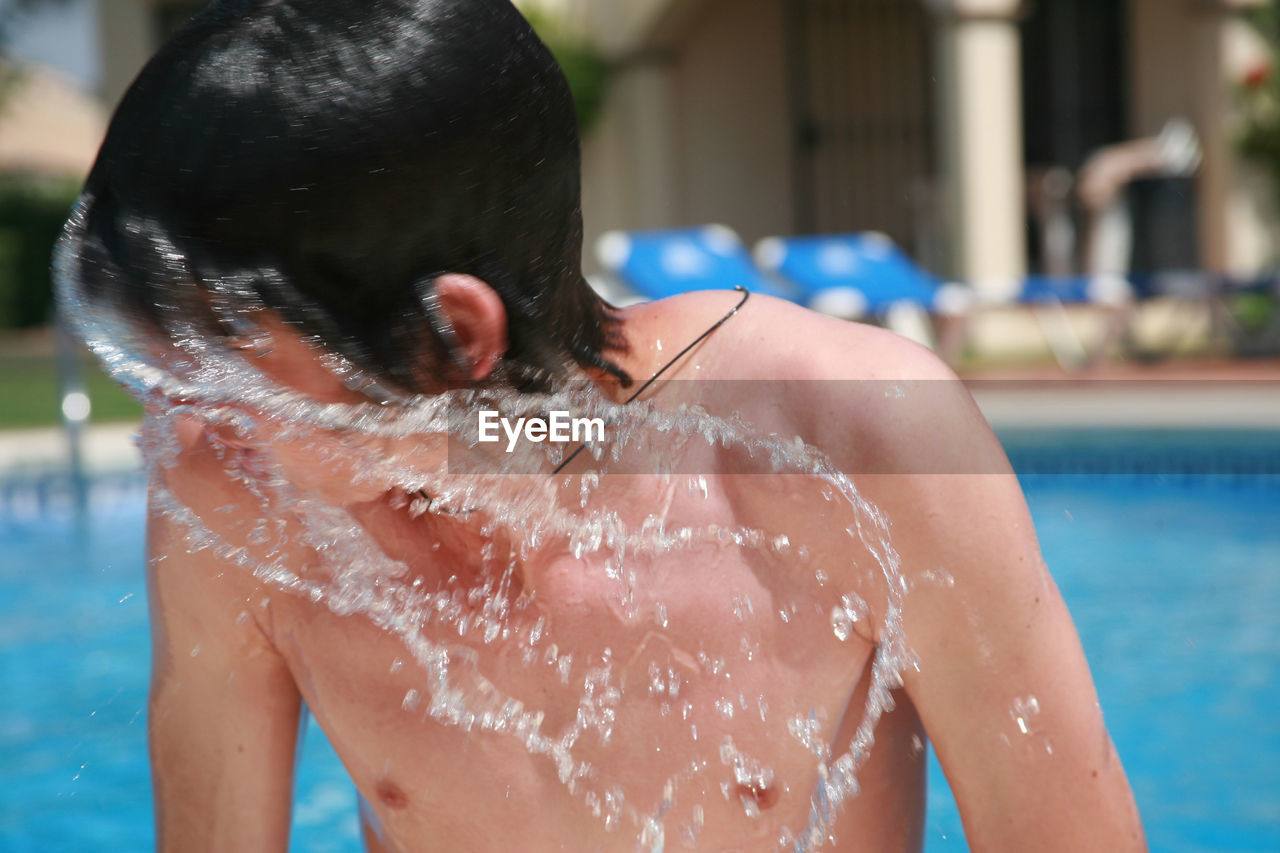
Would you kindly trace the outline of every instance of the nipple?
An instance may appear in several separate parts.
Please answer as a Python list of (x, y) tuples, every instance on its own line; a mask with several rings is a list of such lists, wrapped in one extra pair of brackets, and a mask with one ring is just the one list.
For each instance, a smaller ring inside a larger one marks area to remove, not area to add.
[(722, 791), (727, 799), (731, 791), (735, 793), (746, 815), (752, 818), (758, 817), (761, 812), (775, 806), (781, 797), (774, 783), (774, 773), (772, 769), (737, 748), (731, 737), (726, 736), (720, 747), (721, 762), (732, 767), (734, 784), (731, 788), (727, 782), (722, 785)]
[(397, 784), (387, 777), (383, 777), (377, 783), (375, 791), (378, 800), (389, 809), (396, 810), (403, 810), (408, 806), (409, 802), (407, 795)]
[(741, 783), (737, 785), (736, 792), (739, 800), (748, 814), (753, 816), (776, 805), (779, 801), (780, 795), (777, 788), (762, 782), (753, 781), (745, 784)]

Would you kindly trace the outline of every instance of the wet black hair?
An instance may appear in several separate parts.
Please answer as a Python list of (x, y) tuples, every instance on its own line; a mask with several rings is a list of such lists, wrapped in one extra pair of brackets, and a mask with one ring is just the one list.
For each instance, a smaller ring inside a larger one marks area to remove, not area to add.
[(106, 299), (163, 329), (197, 315), (217, 327), (209, 298), (263, 304), (373, 375), (407, 391), (432, 391), (455, 375), (451, 337), (432, 310), (432, 282), (444, 272), (472, 274), (488, 283), (502, 298), (509, 320), (505, 378), (518, 387), (537, 387), (575, 362), (629, 379), (605, 355), (624, 346), (614, 311), (590, 290), (582, 274), (579, 141), (572, 97), (557, 63), (509, 0), (216, 0), (179, 30), (147, 64), (121, 101), (85, 187), (83, 230), (74, 235), (74, 269), (91, 303)]

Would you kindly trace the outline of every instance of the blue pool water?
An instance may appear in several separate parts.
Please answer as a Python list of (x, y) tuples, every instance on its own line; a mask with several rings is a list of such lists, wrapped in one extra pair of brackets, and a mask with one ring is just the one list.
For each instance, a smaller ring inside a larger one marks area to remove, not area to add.
[[(1280, 479), (1204, 461), (1156, 475), (1147, 469), (1107, 475), (1084, 463), (1070, 476), (1031, 473), (1023, 479), (1045, 555), (1076, 619), (1114, 739), (1129, 772), (1153, 851), (1280, 851), (1280, 515)], [(97, 484), (88, 523), (77, 526), (70, 511), (11, 489), (0, 503), (0, 791), (0, 851), (143, 850), (153, 845), (145, 734), (148, 643), (142, 561), (142, 495), (139, 483)], [(306, 737), (295, 805), (293, 850), (359, 851), (353, 791), (322, 735), (313, 726)], [(935, 763), (931, 768), (927, 850), (965, 850), (958, 814)], [(1010, 452), (1023, 471), (1044, 470), (1045, 436)], [(1257, 446), (1280, 452), (1280, 433)]]

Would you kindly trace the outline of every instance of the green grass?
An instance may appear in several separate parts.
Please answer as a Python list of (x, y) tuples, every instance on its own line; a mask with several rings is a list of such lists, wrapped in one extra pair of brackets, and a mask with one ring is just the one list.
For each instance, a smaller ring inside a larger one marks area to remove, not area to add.
[[(57, 370), (53, 357), (38, 353), (0, 353), (0, 429), (31, 428), (53, 426), (60, 424)], [(84, 360), (84, 379), (92, 406), (91, 423), (135, 421), (142, 417), (141, 406), (100, 371), (87, 356)]]

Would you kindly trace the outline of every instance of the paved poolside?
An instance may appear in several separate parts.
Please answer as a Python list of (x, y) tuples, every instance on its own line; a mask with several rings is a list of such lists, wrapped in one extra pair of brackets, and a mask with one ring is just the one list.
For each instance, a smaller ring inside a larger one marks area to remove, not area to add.
[(1069, 373), (1055, 367), (1031, 368), (998, 368), (970, 371), (962, 376), (989, 421), (996, 427), (1061, 427), (1240, 428), (1280, 430), (1280, 359), (1251, 361), (1215, 361), (1109, 364), (1092, 371)]
[[(0, 477), (12, 477), (33, 476), (66, 469), (71, 454), (67, 437), (60, 428), (4, 430), (0, 434)], [(113, 473), (137, 470), (141, 467), (141, 457), (134, 440), (139, 425), (133, 423), (96, 425), (84, 431), (83, 456), (88, 474)]]

